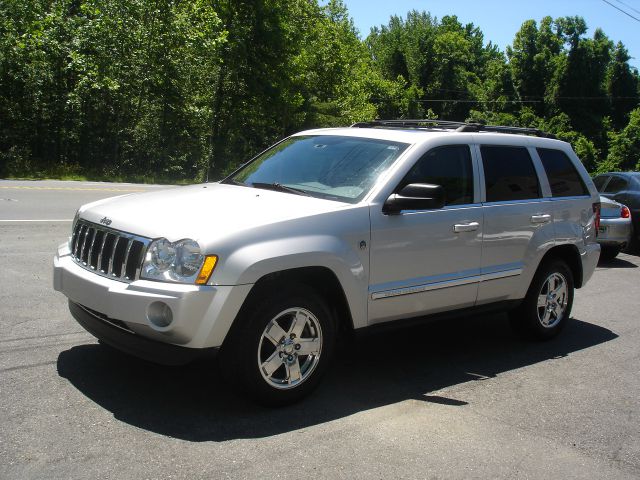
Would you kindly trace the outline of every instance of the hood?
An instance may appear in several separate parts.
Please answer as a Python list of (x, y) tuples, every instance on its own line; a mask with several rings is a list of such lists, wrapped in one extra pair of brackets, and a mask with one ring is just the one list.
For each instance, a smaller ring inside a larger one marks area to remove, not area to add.
[(150, 238), (164, 237), (171, 241), (189, 238), (196, 240), (204, 246), (212, 241), (249, 229), (261, 226), (324, 213), (350, 207), (350, 204), (274, 191), (226, 184), (211, 183), (115, 197), (98, 201), (81, 207), (80, 215), (83, 219), (115, 229)]

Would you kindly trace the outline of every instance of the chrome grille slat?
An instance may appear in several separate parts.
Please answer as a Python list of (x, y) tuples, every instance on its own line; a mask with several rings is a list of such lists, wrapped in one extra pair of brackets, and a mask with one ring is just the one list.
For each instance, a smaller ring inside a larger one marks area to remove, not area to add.
[(109, 263), (107, 273), (109, 276), (113, 276), (113, 269), (115, 253), (119, 242), (121, 237), (117, 236), (114, 240), (113, 246), (109, 258)]
[(75, 253), (76, 247), (78, 240), (78, 236), (81, 226), (77, 221), (74, 225), (70, 247), (71, 252)]
[(137, 263), (135, 271), (134, 276), (135, 279), (139, 278), (144, 258), (145, 250), (145, 246), (143, 246), (141, 252), (141, 260)]
[(96, 265), (96, 270), (100, 272), (103, 272), (102, 267), (102, 260), (105, 243), (109, 234), (107, 233), (109, 232), (104, 232), (103, 238), (101, 244)]
[(88, 267), (92, 268), (92, 256), (96, 239), (98, 235), (99, 230), (94, 230), (93, 233), (92, 238), (87, 257), (87, 261), (86, 263)]
[(84, 252), (85, 252), (89, 237), (89, 233), (91, 229), (87, 227), (85, 230), (84, 237), (82, 240), (82, 245), (80, 255), (80, 259), (84, 264)]
[(80, 256), (80, 252), (82, 240), (83, 235), (86, 233), (87, 227), (86, 225), (80, 225), (78, 232), (78, 233), (75, 246), (74, 254), (75, 258)]
[(126, 274), (126, 270), (130, 252), (133, 245), (134, 239), (130, 238), (128, 241), (123, 260), (121, 268), (120, 278), (124, 279), (128, 279), (127, 275)]
[(151, 243), (151, 239), (112, 229), (80, 219), (79, 219), (74, 227), (70, 243), (71, 256), (78, 265), (101, 276), (124, 282), (129, 283), (139, 278), (143, 259), (147, 246)]

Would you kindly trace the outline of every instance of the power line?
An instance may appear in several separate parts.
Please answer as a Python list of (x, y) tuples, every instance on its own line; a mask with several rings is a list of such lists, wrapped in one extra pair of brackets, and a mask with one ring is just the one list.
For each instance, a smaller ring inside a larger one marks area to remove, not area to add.
[(620, 0), (615, 0), (619, 3), (630, 9), (635, 12), (639, 14), (640, 14), (640, 10), (638, 10), (632, 6), (625, 3)]
[(607, 0), (602, 0), (603, 2), (607, 4), (626, 15), (640, 23), (640, 18), (638, 18), (634, 16), (626, 11), (615, 5)]
[[(454, 99), (409, 99), (410, 102), (417, 103), (483, 103), (487, 104), (492, 103), (523, 104), (536, 104), (545, 103), (545, 100), (523, 100), (515, 99), (493, 100)], [(612, 97), (608, 96), (590, 97), (578, 97), (564, 96), (562, 97), (553, 97), (553, 100), (595, 101), (620, 100), (638, 100), (638, 97), (632, 96), (628, 96)], [(368, 100), (382, 102), (388, 99), (373, 97)]]

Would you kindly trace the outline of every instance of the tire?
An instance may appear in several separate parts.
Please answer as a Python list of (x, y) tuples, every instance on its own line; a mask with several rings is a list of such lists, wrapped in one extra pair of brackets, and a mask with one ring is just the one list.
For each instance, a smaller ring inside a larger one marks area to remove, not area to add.
[(619, 246), (601, 246), (600, 261), (608, 262), (611, 261), (620, 253), (621, 249)]
[(549, 339), (557, 335), (565, 326), (570, 316), (574, 295), (574, 281), (572, 272), (564, 261), (556, 259), (552, 259), (541, 265), (535, 275), (523, 302), (519, 307), (510, 313), (510, 321), (515, 330), (526, 337), (539, 340)]
[(223, 376), (242, 391), (248, 394), (259, 403), (270, 406), (283, 406), (299, 401), (316, 388), (328, 366), (335, 346), (335, 320), (324, 299), (311, 287), (304, 285), (294, 285), (258, 292), (249, 299), (249, 303), (241, 312), (221, 351), (220, 364)]

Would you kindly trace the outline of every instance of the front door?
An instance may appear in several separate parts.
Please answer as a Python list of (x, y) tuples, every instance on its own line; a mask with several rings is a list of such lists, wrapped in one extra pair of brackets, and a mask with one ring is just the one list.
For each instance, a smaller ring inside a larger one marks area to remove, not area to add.
[(440, 312), (446, 310), (473, 306), (476, 300), (480, 269), (483, 223), (483, 212), (474, 188), (474, 162), (468, 145), (451, 145), (433, 148), (422, 156), (397, 187), (396, 192), (409, 183), (429, 183), (444, 186), (447, 203), (443, 209), (420, 211), (406, 211), (393, 215), (383, 214), (379, 206), (372, 208), (371, 217), (372, 230), (370, 260), (369, 316), (370, 324)]

